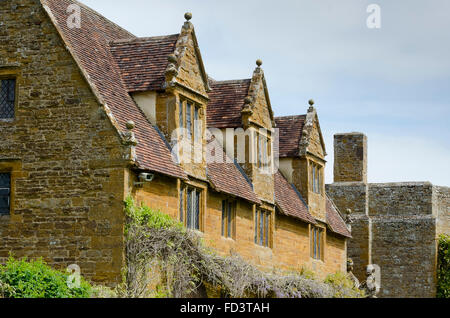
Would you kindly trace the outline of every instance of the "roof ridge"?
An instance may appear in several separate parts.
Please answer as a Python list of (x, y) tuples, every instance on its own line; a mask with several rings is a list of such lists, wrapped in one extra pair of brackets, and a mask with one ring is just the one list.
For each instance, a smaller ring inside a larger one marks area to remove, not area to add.
[(297, 118), (304, 117), (308, 116), (305, 114), (301, 115), (297, 115), (281, 116), (275, 117), (275, 120), (280, 119), (288, 119), (293, 118), (291, 119)]
[(227, 80), (221, 81), (213, 80), (210, 78), (212, 80), (213, 84), (223, 84), (238, 83), (251, 82), (251, 79), (245, 79), (231, 80)]
[(173, 37), (179, 37), (180, 34), (179, 33), (177, 34), (173, 34), (160, 36), (146, 37), (138, 37), (122, 39), (113, 40), (109, 42), (109, 45), (119, 44), (136, 43), (143, 43), (148, 42), (154, 40), (165, 39)]

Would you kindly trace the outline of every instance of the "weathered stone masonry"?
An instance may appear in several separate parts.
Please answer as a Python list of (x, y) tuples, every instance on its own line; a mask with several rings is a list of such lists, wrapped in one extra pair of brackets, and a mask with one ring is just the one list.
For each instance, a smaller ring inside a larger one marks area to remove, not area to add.
[(75, 262), (80, 265), (87, 277), (99, 282), (116, 282), (119, 278), (122, 265), (122, 252), (124, 181), (124, 171), (126, 164), (122, 157), (125, 150), (118, 134), (106, 116), (48, 17), (36, 0), (4, 1), (0, 5), (1, 26), (0, 31), (0, 75), (14, 76), (17, 81), (18, 102), (15, 121), (0, 123), (0, 169), (12, 172), (13, 184), (15, 188), (11, 216), (0, 217), (0, 262), (4, 262), (11, 251), (17, 257), (43, 257), (56, 267), (64, 267)]
[[(242, 87), (243, 97), (217, 89), (223, 84), (207, 78), (189, 13), (180, 35), (146, 38), (138, 38), (81, 4), (72, 0), (0, 0), (0, 78), (15, 78), (17, 86), (15, 116), (13, 120), (0, 120), (0, 173), (11, 173), (11, 200), (10, 215), (0, 217), (0, 263), (4, 263), (11, 251), (16, 257), (42, 257), (53, 267), (64, 269), (71, 264), (80, 265), (83, 276), (97, 283), (113, 286), (120, 282), (124, 259), (123, 229), (124, 221), (123, 201), (129, 193), (139, 202), (161, 210), (178, 220), (183, 209), (180, 199), (181, 188), (188, 185), (202, 191), (199, 217), (201, 234), (207, 243), (224, 256), (236, 251), (248, 260), (266, 269), (279, 268), (288, 269), (313, 268), (321, 276), (345, 270), (347, 241), (352, 236), (338, 211), (332, 207), (324, 192), (312, 194), (314, 205), (305, 202), (283, 175), (262, 177), (256, 173), (246, 176), (243, 170), (233, 163), (220, 166), (208, 164), (204, 161), (198, 165), (176, 164), (172, 159), (170, 145), (171, 132), (179, 125), (181, 109), (187, 112), (187, 100), (196, 105), (205, 130), (209, 111), (219, 123), (228, 117), (220, 115), (220, 110), (228, 107), (236, 110), (238, 126), (274, 128), (274, 119), (260, 61), (248, 88)], [(309, 112), (310, 124), (302, 146), (319, 155), (320, 162), (324, 164), (325, 152), (315, 109), (311, 107)], [(258, 208), (271, 212), (269, 234), (271, 243), (266, 247), (255, 244), (255, 216)], [(223, 200), (236, 201), (235, 238), (224, 238), (221, 234)], [(311, 258), (311, 227), (316, 223), (313, 215), (317, 215), (323, 232), (321, 260)], [(67, 7), (71, 4), (81, 5), (81, 29), (71, 29), (67, 24)], [(309, 184), (308, 166), (291, 166), (305, 185)], [(138, 175), (143, 172), (153, 174), (152, 181), (137, 187)], [(214, 81), (216, 92), (208, 87)], [(136, 59), (129, 59), (130, 53), (135, 54)], [(319, 188), (325, 188), (322, 177)]]
[(381, 297), (434, 297), (436, 293), (436, 277), (437, 237), (442, 233), (450, 233), (449, 221), (450, 215), (450, 206), (449, 201), (450, 189), (445, 187), (437, 187), (427, 182), (368, 184), (364, 177), (367, 173), (367, 142), (367, 138), (359, 133), (335, 135), (335, 183), (327, 186), (327, 191), (341, 210), (351, 209), (353, 218), (352, 231), (353, 238), (348, 247), (349, 257), (355, 261), (355, 273), (360, 280), (364, 279), (365, 265), (376, 264), (381, 267)]

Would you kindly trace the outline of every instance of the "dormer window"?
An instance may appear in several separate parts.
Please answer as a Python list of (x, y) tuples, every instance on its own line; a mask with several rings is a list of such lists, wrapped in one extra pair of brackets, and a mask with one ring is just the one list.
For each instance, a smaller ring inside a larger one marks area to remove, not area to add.
[(257, 167), (262, 169), (269, 172), (272, 162), (271, 153), (271, 142), (269, 137), (259, 132), (254, 131), (254, 139), (255, 163)]
[(15, 113), (15, 107), (16, 93), (15, 95), (16, 87), (16, 79), (1, 79), (0, 82), (0, 119), (14, 119)]
[(310, 177), (311, 183), (310, 185), (312, 192), (319, 194), (323, 193), (322, 192), (322, 182), (323, 178), (322, 173), (323, 175), (323, 170), (321, 166), (313, 162), (311, 162), (311, 168)]
[(179, 128), (184, 129), (185, 134), (187, 139), (193, 142), (200, 142), (202, 138), (201, 137), (202, 132), (201, 129), (201, 125), (200, 112), (201, 106), (193, 102), (186, 99), (181, 99), (179, 105)]

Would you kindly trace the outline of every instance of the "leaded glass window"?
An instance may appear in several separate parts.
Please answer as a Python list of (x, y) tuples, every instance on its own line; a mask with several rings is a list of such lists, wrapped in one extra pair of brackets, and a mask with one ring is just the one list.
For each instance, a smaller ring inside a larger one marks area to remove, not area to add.
[(11, 177), (10, 173), (0, 173), (0, 215), (8, 215), (10, 212), (10, 205), (11, 185)]
[(13, 119), (15, 115), (15, 95), (16, 79), (4, 79), (0, 81), (0, 119)]

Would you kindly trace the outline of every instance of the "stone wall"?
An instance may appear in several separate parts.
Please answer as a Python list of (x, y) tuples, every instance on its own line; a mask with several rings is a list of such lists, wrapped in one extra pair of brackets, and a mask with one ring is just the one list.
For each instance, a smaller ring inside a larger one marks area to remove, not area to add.
[(372, 221), (372, 263), (381, 267), (381, 286), (380, 297), (434, 297), (436, 282), (436, 219), (433, 214), (432, 197), (433, 186), (429, 183), (395, 183), (391, 184), (370, 184), (369, 189), (369, 214)]
[(339, 134), (335, 135), (334, 142), (335, 159), (334, 168), (334, 182), (362, 182), (367, 183), (367, 138), (364, 134), (358, 133), (351, 133), (347, 134)]
[(373, 184), (367, 184), (367, 138), (361, 133), (335, 135), (335, 183), (327, 186), (327, 192), (341, 211), (351, 210), (353, 239), (348, 243), (348, 254), (355, 264), (355, 275), (361, 280), (365, 280), (365, 267), (369, 264), (375, 264), (381, 267), (381, 286), (380, 297), (434, 297), (436, 292), (436, 270), (437, 236), (441, 233), (450, 233), (450, 188), (434, 186), (428, 182)]
[(435, 212), (438, 219), (437, 230), (437, 235), (444, 234), (450, 235), (450, 187), (443, 187), (435, 186), (433, 189), (433, 209)]
[(344, 182), (342, 183), (335, 183), (331, 185), (327, 185), (327, 192), (340, 211), (344, 212), (350, 208), (352, 212), (351, 217), (353, 221), (351, 225), (352, 233), (352, 238), (348, 243), (348, 257), (354, 260), (354, 273), (360, 281), (365, 279), (365, 266), (371, 263), (371, 222), (368, 213), (368, 188), (367, 184), (356, 182)]
[(11, 216), (0, 217), (0, 263), (4, 262), (11, 251), (17, 257), (42, 257), (54, 267), (64, 269), (71, 264), (79, 264), (84, 276), (98, 282), (114, 283), (120, 281), (120, 273), (123, 263), (123, 215), (124, 183), (126, 164), (122, 159), (124, 152), (118, 133), (105, 115), (59, 36), (37, 0), (12, 0), (0, 3), (1, 26), (0, 31), (0, 75), (13, 76), (17, 81), (17, 102), (16, 117), (13, 122), (0, 122), (0, 170), (12, 171), (14, 193), (12, 199)]

